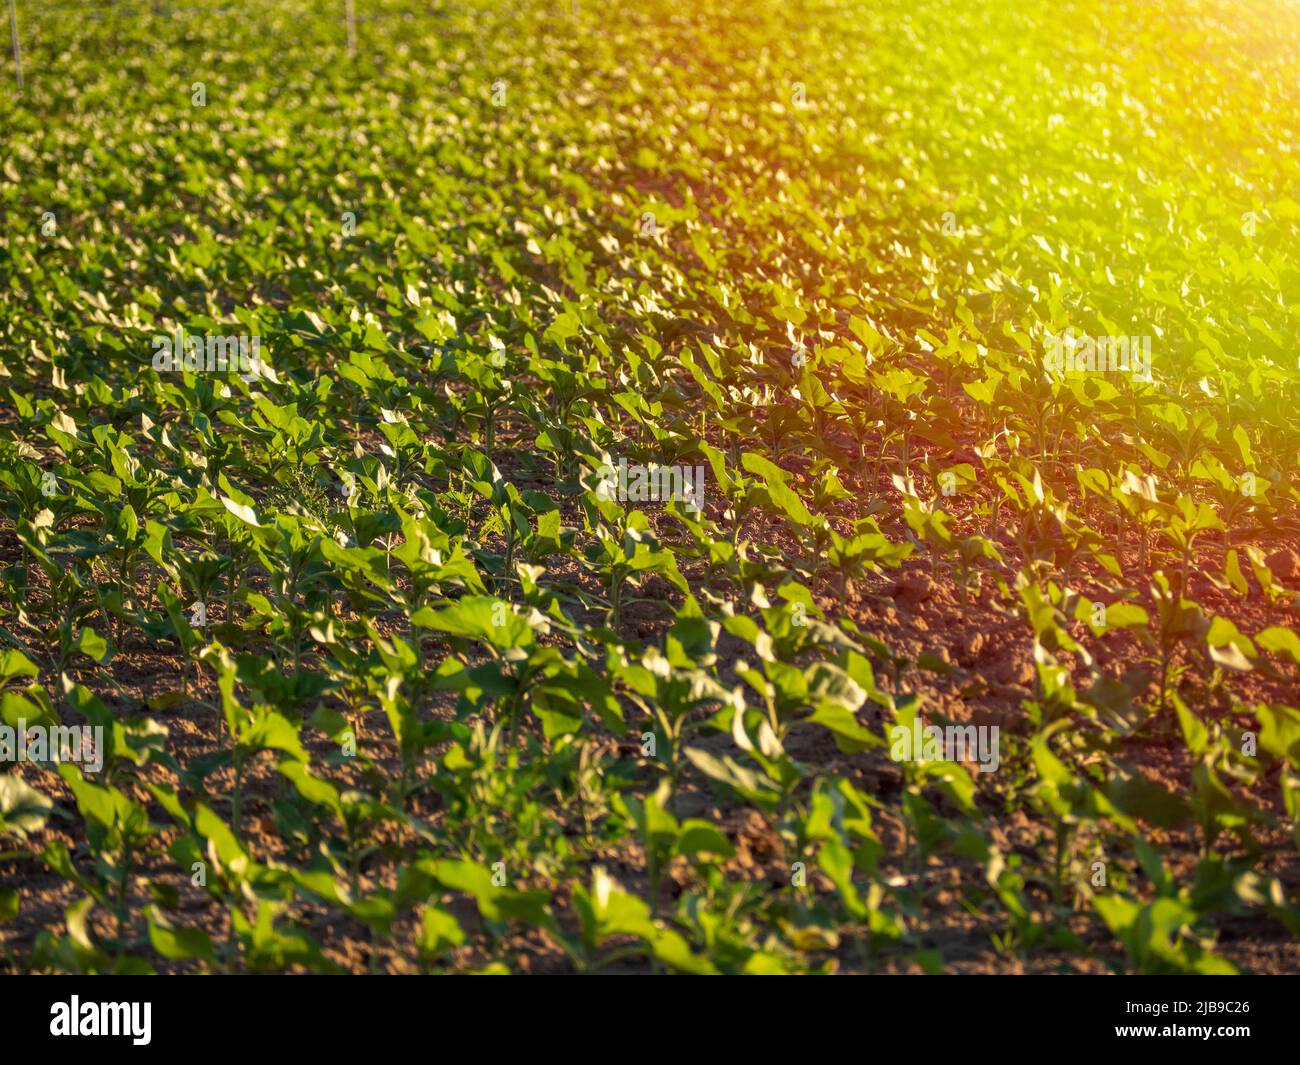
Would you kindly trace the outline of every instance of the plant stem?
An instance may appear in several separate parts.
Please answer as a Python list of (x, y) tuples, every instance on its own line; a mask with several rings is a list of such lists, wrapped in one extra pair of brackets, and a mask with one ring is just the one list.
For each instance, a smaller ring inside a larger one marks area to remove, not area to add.
[(24, 87), (21, 51), (15, 4), (17, 0), (9, 0), (8, 7), (13, 51), (14, 57), (17, 86), (20, 94)]

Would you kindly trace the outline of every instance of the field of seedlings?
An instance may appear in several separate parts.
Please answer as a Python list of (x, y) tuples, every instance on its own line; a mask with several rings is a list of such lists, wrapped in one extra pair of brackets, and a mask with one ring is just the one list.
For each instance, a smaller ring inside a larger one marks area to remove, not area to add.
[(1300, 969), (1300, 7), (1294, 0), (320, 0), (7, 1), (0, 48), (0, 973), (1297, 973)]

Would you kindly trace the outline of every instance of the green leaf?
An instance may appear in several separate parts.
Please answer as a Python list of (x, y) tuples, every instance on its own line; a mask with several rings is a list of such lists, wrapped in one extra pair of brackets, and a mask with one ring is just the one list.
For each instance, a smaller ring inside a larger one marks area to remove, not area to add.
[(27, 833), (42, 829), (54, 804), (49, 799), (16, 776), (3, 774), (0, 778), (0, 834), (12, 833), (24, 838)]

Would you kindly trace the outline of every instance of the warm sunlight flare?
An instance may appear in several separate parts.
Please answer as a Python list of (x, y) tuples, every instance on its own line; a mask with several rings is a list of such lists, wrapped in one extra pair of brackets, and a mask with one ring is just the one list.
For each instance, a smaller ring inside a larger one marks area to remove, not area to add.
[[(289, 974), (1029, 974), (1013, 1030), (1112, 1041), (1254, 1041), (1289, 1021), (1248, 983), (1067, 982), (1047, 975), (1300, 973), (1300, 7), (1294, 0), (7, 0), (8, 45), (0, 50), (0, 973), (29, 974), (277, 974), (268, 998), (314, 996), (315, 1018), (369, 1012), (364, 990), (282, 990)], [(8, 981), (39, 1017), (34, 1037), (184, 1048), (185, 985)], [(873, 1010), (914, 1017), (912, 981), (874, 980)], [(995, 981), (947, 992), (977, 1019), (1009, 999)]]

